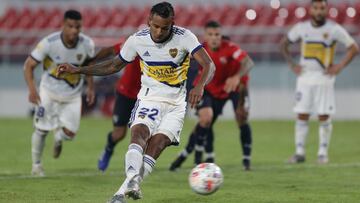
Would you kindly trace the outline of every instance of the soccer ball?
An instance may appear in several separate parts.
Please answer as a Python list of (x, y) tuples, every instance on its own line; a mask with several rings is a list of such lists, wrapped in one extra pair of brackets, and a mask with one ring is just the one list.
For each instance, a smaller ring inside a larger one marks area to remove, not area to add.
[(216, 164), (212, 163), (202, 163), (193, 168), (189, 176), (189, 183), (191, 188), (195, 193), (203, 195), (208, 195), (213, 193), (219, 189), (223, 182), (223, 175), (221, 169)]

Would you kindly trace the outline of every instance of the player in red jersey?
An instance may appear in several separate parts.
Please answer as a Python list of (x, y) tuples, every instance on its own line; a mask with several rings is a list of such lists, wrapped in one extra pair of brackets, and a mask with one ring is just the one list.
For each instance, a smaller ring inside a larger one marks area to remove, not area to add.
[[(121, 141), (125, 137), (127, 130), (127, 125), (129, 121), (132, 110), (135, 104), (137, 99), (137, 95), (140, 89), (141, 85), (141, 71), (138, 57), (132, 63), (128, 64), (124, 70), (122, 77), (118, 80), (116, 84), (115, 98), (115, 105), (113, 111), (113, 130), (107, 134), (107, 142), (104, 150), (98, 162), (98, 169), (104, 172), (107, 168), (115, 147), (117, 143)], [(105, 48), (99, 51), (94, 60), (100, 60), (105, 58), (112, 57), (120, 53), (121, 43), (119, 43), (114, 46)]]
[[(214, 162), (213, 142), (214, 138), (212, 126), (220, 115), (227, 100), (231, 100), (236, 114), (236, 119), (241, 132), (240, 136), (243, 152), (243, 165), (245, 170), (250, 170), (250, 164), (251, 146), (252, 140), (251, 129), (248, 120), (249, 101), (248, 96), (248, 85), (249, 77), (247, 73), (254, 66), (253, 62), (246, 52), (242, 50), (235, 44), (226, 39), (222, 39), (220, 24), (214, 21), (210, 21), (205, 26), (205, 40), (204, 47), (216, 65), (217, 68), (213, 79), (205, 88), (204, 96), (197, 108), (197, 114), (199, 119), (198, 123), (189, 138), (189, 141), (186, 147), (179, 155), (175, 161), (170, 165), (170, 170), (173, 171), (180, 167), (188, 155), (195, 149), (195, 164), (202, 163), (202, 152), (206, 151), (206, 157), (205, 162)], [(196, 78), (193, 84), (197, 83), (198, 78)]]

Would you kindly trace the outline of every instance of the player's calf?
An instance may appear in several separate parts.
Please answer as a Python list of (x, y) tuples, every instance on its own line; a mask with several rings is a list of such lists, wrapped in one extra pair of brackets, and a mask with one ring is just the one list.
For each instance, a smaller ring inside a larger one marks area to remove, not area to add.
[(131, 129), (131, 143), (137, 144), (143, 148), (143, 150), (146, 146), (147, 142), (150, 137), (150, 131), (148, 127), (146, 125), (142, 124), (136, 124), (138, 125), (134, 125)]
[(65, 140), (73, 140), (76, 134), (73, 132), (64, 127), (64, 128), (57, 129), (55, 133), (55, 139), (53, 151), (53, 157), (57, 159), (60, 155), (62, 151), (62, 141)]

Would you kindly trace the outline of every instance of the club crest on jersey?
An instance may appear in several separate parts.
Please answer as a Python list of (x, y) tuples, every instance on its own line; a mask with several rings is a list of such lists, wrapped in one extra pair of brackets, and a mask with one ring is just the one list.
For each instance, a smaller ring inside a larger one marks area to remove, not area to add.
[(77, 54), (76, 56), (78, 61), (82, 61), (81, 60), (83, 56), (83, 54)]
[(174, 59), (176, 57), (178, 53), (178, 49), (176, 48), (172, 48), (174, 49), (169, 49), (169, 53), (171, 57), (172, 56)]
[(329, 35), (328, 33), (324, 33), (323, 36), (324, 39), (328, 39)]

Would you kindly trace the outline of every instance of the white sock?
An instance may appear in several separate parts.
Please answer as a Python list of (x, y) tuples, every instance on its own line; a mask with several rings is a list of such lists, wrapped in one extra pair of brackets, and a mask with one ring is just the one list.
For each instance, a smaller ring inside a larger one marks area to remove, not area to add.
[(332, 127), (333, 129), (332, 123), (330, 119), (326, 120), (328, 121), (324, 121), (320, 122), (319, 127), (319, 149), (318, 153), (319, 157), (321, 155), (327, 156), (328, 154), (328, 149), (332, 132)]
[(127, 178), (131, 178), (130, 179), (136, 175), (140, 175), (140, 171), (143, 165), (143, 150), (141, 146), (133, 143), (129, 145), (128, 150), (125, 156), (125, 171)]
[(32, 163), (35, 164), (40, 164), (41, 162), (41, 158), (42, 154), (45, 144), (45, 138), (47, 134), (47, 132), (41, 131), (37, 129), (33, 132), (32, 137)]
[(144, 164), (142, 178), (143, 179), (149, 175), (152, 171), (156, 163), (156, 160), (152, 157), (148, 155), (144, 155), (143, 161), (144, 159)]
[(127, 187), (127, 185), (132, 178), (136, 175), (140, 175), (143, 165), (143, 150), (141, 146), (133, 143), (129, 145), (128, 150), (125, 156), (125, 168), (126, 178), (122, 184), (119, 189), (115, 194), (116, 195), (124, 195)]
[(296, 154), (299, 155), (305, 155), (305, 143), (309, 128), (309, 126), (308, 121), (298, 120), (296, 121), (295, 130), (295, 138)]

